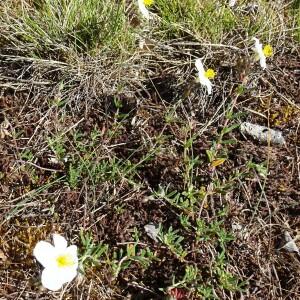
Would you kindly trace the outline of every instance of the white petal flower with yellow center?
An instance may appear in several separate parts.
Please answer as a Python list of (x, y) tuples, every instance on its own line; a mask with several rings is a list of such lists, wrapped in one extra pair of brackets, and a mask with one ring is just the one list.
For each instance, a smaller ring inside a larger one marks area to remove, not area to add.
[(154, 2), (154, 0), (138, 0), (138, 3), (139, 9), (144, 18), (148, 20), (151, 19), (150, 13), (148, 9), (147, 10), (147, 6), (151, 6)]
[(255, 41), (255, 47), (254, 51), (256, 52), (257, 56), (257, 60), (261, 61), (260, 62), (261, 67), (264, 69), (266, 69), (267, 65), (266, 64), (266, 58), (272, 56), (273, 54), (273, 50), (272, 46), (268, 44), (263, 47), (263, 46), (257, 38), (254, 37), (251, 39)]
[(214, 78), (216, 74), (214, 70), (212, 69), (207, 69), (205, 72), (201, 59), (199, 58), (195, 60), (195, 65), (198, 71), (198, 74), (200, 82), (202, 85), (206, 86), (209, 96), (212, 92), (212, 84), (210, 80)]
[(53, 234), (53, 240), (54, 246), (47, 242), (43, 241), (39, 241), (33, 250), (33, 254), (38, 261), (44, 268), (41, 278), (42, 284), (44, 287), (50, 290), (55, 291), (59, 290), (62, 286), (62, 285), (71, 281), (76, 277), (78, 265), (77, 246), (73, 245), (67, 247), (67, 242), (65, 238), (58, 234)]

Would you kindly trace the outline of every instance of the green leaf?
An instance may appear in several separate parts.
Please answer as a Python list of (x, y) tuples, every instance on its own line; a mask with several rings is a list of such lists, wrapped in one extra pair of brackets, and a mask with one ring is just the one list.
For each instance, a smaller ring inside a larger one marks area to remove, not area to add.
[(227, 139), (229, 140), (224, 140), (220, 141), (220, 144), (228, 145), (233, 144), (237, 144), (237, 141), (233, 139)]
[(222, 130), (221, 134), (223, 134), (223, 135), (228, 133), (232, 131), (241, 125), (239, 124), (234, 124), (228, 127), (224, 127)]

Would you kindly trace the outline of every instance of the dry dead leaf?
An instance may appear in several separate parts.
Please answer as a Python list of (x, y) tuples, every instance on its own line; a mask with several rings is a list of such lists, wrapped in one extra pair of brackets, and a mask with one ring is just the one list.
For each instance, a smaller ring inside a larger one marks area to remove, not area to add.
[(7, 257), (1, 249), (0, 250), (0, 261), (4, 262), (7, 261)]
[(154, 223), (150, 223), (146, 225), (145, 224), (144, 228), (146, 232), (146, 234), (156, 242), (158, 242), (159, 226), (152, 224)]
[(226, 160), (225, 158), (219, 158), (221, 159), (217, 159), (211, 162), (211, 166), (214, 167), (216, 167), (224, 163)]
[(0, 125), (0, 139), (4, 139), (6, 135), (7, 136), (11, 136), (10, 137), (12, 136), (10, 132), (9, 133), (8, 129), (10, 125), (9, 121), (6, 118)]
[(295, 242), (295, 241), (297, 238), (297, 236), (294, 240), (289, 233), (290, 232), (285, 231), (284, 234), (284, 239), (286, 243), (279, 249), (284, 249), (288, 251), (289, 252), (294, 252), (299, 253), (299, 249)]

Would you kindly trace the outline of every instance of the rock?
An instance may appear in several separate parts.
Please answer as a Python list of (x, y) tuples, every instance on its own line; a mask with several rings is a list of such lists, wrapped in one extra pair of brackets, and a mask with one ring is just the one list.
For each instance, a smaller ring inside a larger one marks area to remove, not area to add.
[(270, 141), (271, 142), (269, 143), (282, 145), (285, 144), (285, 140), (283, 136), (281, 131), (278, 130), (274, 130), (267, 127), (254, 124), (246, 122), (243, 122), (240, 127), (240, 130), (242, 134), (249, 135), (253, 137), (255, 139), (261, 142), (266, 142)]
[(153, 223), (150, 223), (146, 225), (145, 224), (144, 228), (146, 232), (146, 234), (156, 242), (158, 242), (159, 226), (154, 225)]

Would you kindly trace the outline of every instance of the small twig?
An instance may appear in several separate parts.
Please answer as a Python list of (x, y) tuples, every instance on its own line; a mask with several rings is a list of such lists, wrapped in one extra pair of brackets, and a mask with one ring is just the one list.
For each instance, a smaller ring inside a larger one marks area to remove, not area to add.
[(7, 60), (8, 61), (23, 61), (38, 62), (45, 63), (53, 65), (54, 64), (58, 65), (69, 66), (68, 64), (60, 61), (50, 60), (36, 58), (30, 57), (15, 56), (9, 55), (0, 54), (0, 59), (3, 58)]
[(183, 45), (190, 46), (203, 46), (214, 47), (225, 48), (229, 48), (238, 51), (242, 52), (243, 50), (237, 47), (231, 45), (219, 44), (202, 43), (196, 42), (175, 42), (177, 43), (172, 43), (172, 45), (179, 46), (185, 46)]
[(42, 167), (32, 162), (28, 161), (21, 160), (17, 160), (15, 161), (20, 163), (27, 164), (28, 164), (40, 169), (43, 170), (53, 172), (63, 171), (60, 169), (53, 169)]
[(55, 83), (47, 81), (42, 81), (42, 82), (30, 80), (20, 79), (12, 77), (5, 76), (1, 76), (0, 79), (1, 80), (5, 80), (14, 81), (22, 83), (28, 83), (36, 85), (51, 85)]

